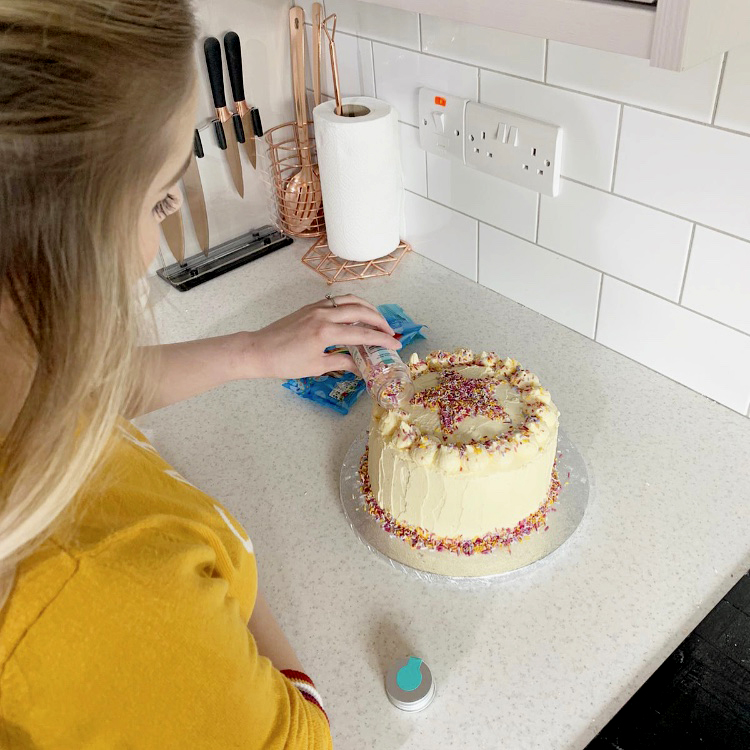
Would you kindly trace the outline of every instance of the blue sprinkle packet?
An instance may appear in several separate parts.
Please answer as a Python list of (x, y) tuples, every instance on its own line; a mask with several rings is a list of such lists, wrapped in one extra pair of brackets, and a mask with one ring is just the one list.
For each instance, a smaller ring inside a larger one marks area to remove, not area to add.
[[(333, 409), (342, 414), (347, 414), (366, 387), (363, 379), (353, 373), (346, 371), (337, 371), (319, 376), (286, 380), (282, 385), (297, 395)], [(421, 331), (425, 324), (415, 324), (399, 305), (392, 304), (378, 305), (378, 309), (396, 333), (396, 337), (406, 346), (417, 338), (425, 338)], [(346, 351), (346, 347), (331, 347), (328, 351)]]
[(397, 335), (397, 337), (402, 343), (405, 346), (417, 338), (425, 338), (421, 331), (425, 324), (415, 324), (399, 305), (392, 304), (384, 304), (377, 307), (380, 313), (384, 316)]
[(282, 385), (303, 398), (308, 399), (333, 409), (342, 414), (347, 414), (354, 403), (365, 388), (365, 382), (352, 372), (344, 371), (337, 372), (320, 376), (286, 380)]

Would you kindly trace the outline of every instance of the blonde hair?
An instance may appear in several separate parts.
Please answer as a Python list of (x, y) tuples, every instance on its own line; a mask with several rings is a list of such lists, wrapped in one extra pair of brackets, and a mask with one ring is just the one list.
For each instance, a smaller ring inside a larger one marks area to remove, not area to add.
[(136, 341), (139, 315), (131, 288), (143, 270), (137, 230), (143, 198), (170, 148), (165, 123), (187, 93), (193, 76), (194, 20), (187, 0), (0, 0), (0, 296), (23, 324), (4, 332), (15, 357), (25, 357), (29, 368), (24, 393), (13, 394), (23, 404), (0, 447), (0, 572), (7, 582), (18, 562), (64, 512), (106, 453), (118, 415), (138, 401), (143, 391)]

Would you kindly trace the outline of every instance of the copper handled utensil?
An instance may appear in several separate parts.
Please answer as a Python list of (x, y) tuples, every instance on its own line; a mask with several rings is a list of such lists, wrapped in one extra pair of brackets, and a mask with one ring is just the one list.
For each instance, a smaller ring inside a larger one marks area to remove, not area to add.
[[(323, 22), (323, 29), (329, 41), (329, 46), (335, 105), (335, 114), (339, 115), (343, 115), (343, 110), (337, 61), (337, 55), (334, 38), (336, 27), (336, 14), (334, 13), (327, 17)], [(328, 25), (329, 21), (333, 21), (331, 30), (329, 31)]]
[(323, 12), (323, 8), (321, 3), (315, 2), (312, 6), (313, 12), (312, 35), (313, 45), (312, 68), (312, 80), (315, 107), (321, 103), (321, 60)]
[(318, 215), (321, 205), (321, 194), (319, 177), (312, 168), (311, 155), (311, 146), (308, 133), (305, 80), (304, 41), (304, 9), (295, 6), (290, 9), (290, 38), (294, 102), (301, 169), (289, 179), (284, 188), (283, 210), (293, 231), (301, 232), (311, 225)]

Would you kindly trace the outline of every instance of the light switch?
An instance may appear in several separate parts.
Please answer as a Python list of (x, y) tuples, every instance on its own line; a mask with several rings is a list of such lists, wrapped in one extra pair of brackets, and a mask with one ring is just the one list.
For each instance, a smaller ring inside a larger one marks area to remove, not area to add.
[(464, 112), (468, 100), (436, 90), (421, 88), (419, 92), (419, 125), (420, 145), (425, 150), (444, 157), (451, 156), (462, 163), (464, 159)]

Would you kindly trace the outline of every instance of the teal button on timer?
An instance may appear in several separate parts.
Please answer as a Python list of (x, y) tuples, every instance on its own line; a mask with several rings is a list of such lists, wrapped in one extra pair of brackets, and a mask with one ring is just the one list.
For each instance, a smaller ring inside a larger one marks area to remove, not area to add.
[(390, 667), (386, 675), (385, 684), (386, 692), (389, 699), (397, 708), (407, 711), (419, 711), (429, 706), (435, 695), (435, 686), (430, 669), (419, 657), (409, 657), (405, 659), (398, 659)]

